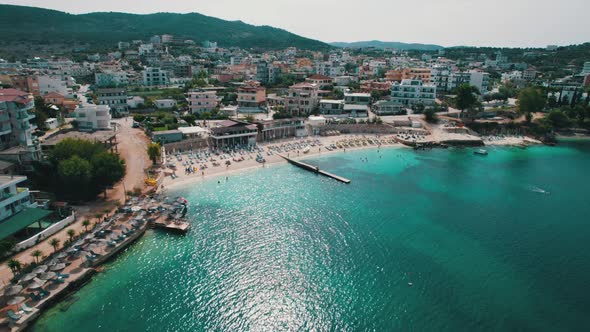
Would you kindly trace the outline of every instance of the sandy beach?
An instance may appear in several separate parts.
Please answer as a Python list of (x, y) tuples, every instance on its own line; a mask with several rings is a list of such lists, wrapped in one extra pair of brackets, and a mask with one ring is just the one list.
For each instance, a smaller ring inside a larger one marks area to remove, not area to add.
[[(209, 161), (204, 164), (208, 167), (202, 171), (200, 168), (194, 173), (188, 174), (184, 172), (184, 166), (179, 164), (175, 172), (177, 178), (173, 179), (170, 175), (174, 170), (167, 168), (164, 169), (164, 179), (162, 183), (165, 190), (172, 190), (181, 189), (204, 180), (208, 178), (220, 176), (232, 176), (237, 174), (262, 168), (267, 168), (288, 162), (277, 154), (267, 155), (267, 151), (286, 146), (289, 144), (296, 144), (308, 141), (308, 139), (292, 139), (268, 144), (260, 144), (257, 146), (263, 150), (262, 154), (266, 161), (265, 163), (260, 163), (255, 160), (257, 153), (250, 153), (244, 154), (244, 160), (239, 162), (234, 162), (230, 157), (231, 165), (225, 166), (225, 160), (219, 160), (222, 164), (218, 167), (213, 166), (213, 162)], [(309, 147), (309, 151), (304, 154), (302, 150), (296, 151), (283, 152), (284, 155), (294, 159), (298, 159), (335, 153), (365, 149), (390, 148), (411, 148), (396, 141), (394, 135), (385, 135), (378, 138), (381, 144), (372, 144), (368, 142), (369, 139), (373, 140), (377, 139), (375, 135), (339, 135), (341, 136), (319, 137), (312, 140), (318, 140), (321, 145), (317, 144)], [(326, 148), (332, 144), (343, 147), (330, 150)], [(342, 146), (346, 142), (360, 142), (355, 145)], [(187, 160), (186, 154), (183, 154), (183, 160)], [(366, 145), (361, 142), (365, 141)], [(220, 159), (216, 155), (215, 158)]]
[[(236, 162), (228, 154), (226, 159), (222, 159), (214, 155), (220, 166), (213, 166), (213, 162), (209, 161), (196, 164), (205, 164), (206, 169), (202, 169), (194, 164), (189, 167), (198, 167), (194, 173), (186, 173), (183, 169), (189, 166), (177, 165), (177, 169), (165, 168), (163, 173), (164, 178), (161, 189), (168, 190), (175, 190), (187, 187), (211, 177), (230, 176), (262, 168), (267, 168), (286, 163), (286, 161), (276, 153), (268, 156), (267, 152), (288, 145), (301, 144), (305, 142), (314, 141), (320, 143), (310, 147), (308, 152), (304, 154), (300, 148), (299, 153), (295, 150), (282, 153), (295, 160), (309, 157), (365, 149), (388, 148), (412, 148), (396, 141), (396, 135), (385, 135), (378, 138), (374, 135), (342, 135), (338, 136), (320, 137), (310, 139), (289, 139), (271, 143), (257, 145), (263, 152), (259, 153), (265, 158), (266, 163), (258, 163), (255, 158), (258, 152), (244, 153), (244, 161)], [(485, 144), (491, 146), (524, 146), (542, 144), (537, 140), (522, 136), (513, 136), (497, 137), (489, 136), (482, 138)], [(381, 145), (368, 143), (369, 139), (373, 140), (378, 139)], [(354, 145), (342, 146), (348, 142), (360, 142)], [(168, 153), (173, 156), (170, 160), (177, 162), (174, 153)], [(325, 147), (336, 145), (336, 149), (329, 150)], [(186, 152), (182, 158), (183, 162), (188, 160)], [(230, 160), (230, 165), (225, 164), (226, 160)], [(174, 173), (176, 178), (170, 177)], [(360, 143), (364, 141), (367, 144)]]

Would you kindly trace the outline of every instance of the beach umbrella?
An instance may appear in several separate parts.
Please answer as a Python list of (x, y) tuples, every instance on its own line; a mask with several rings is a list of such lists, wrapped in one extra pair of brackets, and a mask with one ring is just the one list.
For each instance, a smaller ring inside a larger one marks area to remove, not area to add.
[(84, 239), (87, 240), (95, 239), (94, 238), (94, 234), (92, 233), (87, 235), (86, 235)]
[(37, 273), (30, 273), (28, 274), (27, 274), (20, 279), (22, 281), (26, 281), (24, 282), (28, 281), (33, 280), (35, 277), (36, 279)]
[(77, 247), (82, 246), (85, 242), (85, 240), (79, 240), (72, 245), (75, 247)]
[(55, 265), (50, 268), (51, 271), (56, 271), (63, 270), (66, 266), (66, 264), (62, 263)]
[(63, 252), (62, 252), (56, 256), (56, 258), (61, 259), (67, 257), (67, 254)]
[(39, 279), (44, 280), (48, 280), (53, 278), (57, 275), (56, 274), (55, 272), (45, 272), (39, 276)]
[(26, 288), (33, 289), (38, 289), (44, 286), (45, 284), (45, 280), (41, 280), (37, 279), (39, 281), (34, 281)]
[(66, 249), (66, 253), (71, 254), (76, 252), (80, 250), (79, 249), (73, 247), (69, 248), (67, 251)]
[(15, 305), (23, 302), (27, 299), (26, 298), (21, 296), (17, 296), (7, 302), (8, 305)]
[(10, 296), (18, 294), (23, 288), (23, 286), (19, 285), (12, 285), (5, 288), (4, 293), (5, 296)]
[(32, 272), (37, 274), (42, 273), (46, 271), (47, 271), (48, 267), (47, 265), (40, 265), (36, 267)]

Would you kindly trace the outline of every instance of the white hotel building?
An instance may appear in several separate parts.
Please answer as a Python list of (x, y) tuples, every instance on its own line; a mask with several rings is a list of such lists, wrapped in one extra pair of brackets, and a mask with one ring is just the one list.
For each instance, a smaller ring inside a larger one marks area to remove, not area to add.
[(436, 93), (436, 85), (425, 84), (420, 80), (405, 79), (400, 83), (394, 83), (391, 88), (391, 98), (392, 102), (407, 106), (415, 105), (420, 103), (426, 105), (432, 105), (435, 103)]

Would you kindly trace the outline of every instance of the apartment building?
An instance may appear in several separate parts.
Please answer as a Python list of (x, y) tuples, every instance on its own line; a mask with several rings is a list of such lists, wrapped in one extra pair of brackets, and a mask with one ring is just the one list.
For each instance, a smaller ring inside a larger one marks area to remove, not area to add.
[(431, 77), (431, 68), (405, 68), (401, 69), (390, 70), (386, 72), (386, 80), (390, 81), (399, 82), (408, 79), (417, 79), (421, 80), (425, 83), (430, 83)]
[(15, 146), (21, 146), (29, 148), (34, 147), (34, 138), (31, 132), (37, 127), (30, 122), (35, 119), (34, 108), (34, 99), (32, 94), (14, 89), (0, 89), (0, 149), (3, 149)]
[(124, 86), (129, 83), (129, 74), (124, 71), (106, 71), (102, 72), (95, 72), (95, 84), (100, 87), (105, 87)]
[(484, 72), (478, 71), (473, 70), (468, 72), (460, 72), (450, 73), (447, 86), (448, 91), (451, 91), (459, 86), (463, 84), (468, 84), (475, 87), (483, 94), (488, 92), (489, 86), (489, 74)]
[(72, 88), (68, 87), (68, 81), (60, 76), (39, 75), (37, 78), (39, 86), (39, 91), (40, 95), (44, 95), (52, 92), (56, 92), (67, 97), (73, 96), (73, 92)]
[(15, 237), (18, 239), (29, 238), (31, 229), (36, 230), (40, 229), (40, 222), (47, 218), (52, 212), (48, 210), (40, 209), (37, 203), (32, 196), (28, 188), (18, 186), (28, 179), (23, 176), (0, 176), (0, 240), (11, 237)]
[(195, 90), (188, 93), (188, 103), (192, 114), (201, 114), (204, 112), (210, 112), (214, 110), (218, 103), (216, 91)]
[(98, 99), (98, 105), (106, 105), (110, 107), (111, 113), (114, 117), (120, 117), (128, 114), (127, 95), (127, 90), (123, 88), (101, 88), (96, 90), (96, 94)]
[(317, 74), (315, 74), (305, 79), (306, 83), (316, 84), (322, 89), (328, 88), (332, 86), (333, 84), (334, 79), (328, 76)]
[(434, 65), (431, 69), (431, 78), (430, 83), (437, 87), (437, 91), (442, 92), (448, 91), (449, 77), (451, 74), (451, 70), (449, 66), (443, 65)]
[(264, 61), (260, 61), (256, 66), (256, 80), (262, 84), (275, 84), (279, 82), (281, 78), (282, 72), (281, 67), (270, 64)]
[(319, 87), (317, 84), (307, 83), (300, 83), (291, 86), (288, 91), (288, 95), (285, 99), (285, 103), (286, 111), (292, 115), (297, 116), (301, 116), (309, 114), (317, 109), (319, 102)]
[(406, 106), (412, 106), (420, 103), (424, 105), (432, 105), (435, 103), (436, 93), (436, 86), (431, 84), (426, 84), (419, 80), (406, 79), (399, 83), (394, 83), (391, 88), (391, 100), (392, 102)]
[(142, 72), (143, 80), (143, 85), (148, 86), (153, 86), (166, 85), (170, 84), (168, 72), (158, 67), (148, 67)]
[(257, 82), (246, 82), (244, 86), (239, 87), (237, 91), (237, 101), (240, 112), (246, 112), (260, 109), (266, 101), (266, 89)]
[(111, 130), (111, 117), (110, 110), (109, 106), (105, 105), (84, 104), (78, 107), (73, 113), (77, 123), (80, 130), (84, 131), (107, 130)]

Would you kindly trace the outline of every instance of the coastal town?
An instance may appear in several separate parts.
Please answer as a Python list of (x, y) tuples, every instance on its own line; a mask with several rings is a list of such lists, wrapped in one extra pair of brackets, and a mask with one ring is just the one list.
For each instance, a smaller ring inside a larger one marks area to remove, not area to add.
[(45, 54), (24, 58), (0, 59), (0, 189), (0, 240), (2, 245), (0, 330), (22, 331), (42, 313), (101, 271), (101, 265), (153, 228), (185, 234), (191, 225), (184, 217), (189, 201), (169, 194), (175, 188), (198, 185), (203, 179), (214, 176), (227, 177), (238, 172), (336, 152), (394, 147), (422, 151), (434, 148), (477, 147), (476, 153), (484, 154), (488, 145), (528, 146), (538, 144), (555, 144), (556, 135), (587, 136), (590, 117), (590, 56), (580, 64), (557, 69), (534, 66), (539, 60), (560, 51), (558, 46), (504, 52), (500, 50), (464, 52), (443, 48), (425, 51), (368, 47), (331, 49), (323, 51), (300, 49), (259, 50), (227, 46), (213, 41), (200, 41), (170, 34), (147, 36), (142, 40), (123, 40), (102, 51), (80, 49), (70, 54)]

